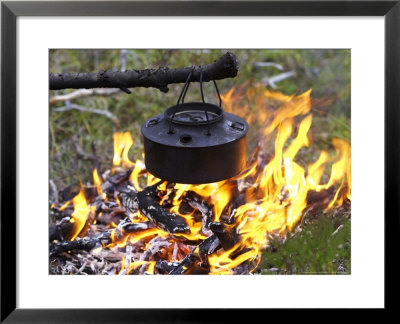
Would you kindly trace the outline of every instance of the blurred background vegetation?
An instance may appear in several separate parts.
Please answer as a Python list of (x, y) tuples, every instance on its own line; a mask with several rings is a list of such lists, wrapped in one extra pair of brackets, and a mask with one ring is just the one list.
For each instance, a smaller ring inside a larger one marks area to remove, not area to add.
[[(350, 142), (350, 120), (351, 115), (350, 102), (350, 50), (323, 49), (305, 50), (237, 50), (233, 49), (215, 50), (116, 50), (90, 49), (80, 50), (58, 49), (49, 51), (50, 73), (96, 72), (102, 70), (144, 69), (167, 66), (171, 68), (205, 64), (209, 64), (228, 51), (235, 54), (239, 62), (239, 72), (236, 78), (217, 81), (221, 93), (226, 93), (232, 86), (262, 84), (269, 90), (282, 92), (286, 94), (299, 94), (311, 88), (313, 101), (312, 146), (300, 151), (298, 158), (306, 164), (314, 161), (322, 149), (334, 152), (331, 141), (334, 136)], [(59, 190), (92, 181), (92, 164), (77, 157), (72, 144), (72, 138), (78, 135), (78, 143), (87, 152), (91, 152), (91, 144), (95, 144), (97, 154), (100, 158), (102, 172), (110, 168), (112, 164), (113, 147), (112, 134), (118, 131), (131, 131), (135, 143), (129, 154), (132, 161), (142, 157), (143, 147), (140, 131), (141, 124), (151, 116), (161, 113), (167, 108), (175, 104), (183, 85), (175, 84), (169, 86), (169, 93), (164, 93), (152, 88), (133, 88), (131, 95), (121, 92), (108, 96), (91, 96), (51, 104), (49, 111), (49, 140), (50, 178)], [(273, 244), (265, 252), (259, 268), (259, 273), (350, 273), (350, 211), (331, 214), (321, 214), (313, 219), (306, 219), (301, 232), (295, 235), (282, 244)], [(205, 84), (206, 101), (216, 102), (215, 91), (211, 84)], [(187, 100), (199, 100), (200, 96), (197, 86), (191, 86)], [(56, 96), (70, 93), (76, 90), (69, 90), (50, 91), (50, 99)], [(86, 111), (71, 109), (71, 104), (83, 107)], [(331, 234), (339, 228), (340, 232), (332, 238)]]

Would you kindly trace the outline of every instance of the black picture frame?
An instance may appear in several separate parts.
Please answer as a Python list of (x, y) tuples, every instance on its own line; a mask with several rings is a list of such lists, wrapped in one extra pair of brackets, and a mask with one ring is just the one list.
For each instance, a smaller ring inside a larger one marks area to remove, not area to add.
[[(16, 162), (16, 53), (16, 19), (20, 16), (384, 16), (385, 22), (385, 202), (385, 309), (391, 309), (395, 302), (388, 297), (394, 292), (397, 280), (393, 263), (399, 254), (395, 249), (399, 244), (389, 244), (392, 239), (398, 237), (399, 231), (400, 199), (399, 184), (400, 180), (399, 167), (400, 146), (399, 142), (400, 114), (400, 0), (394, 1), (153, 1), (90, 1), (72, 1), (68, 2), (52, 1), (2, 1), (1, 6), (1, 253), (1, 322), (10, 323), (74, 323), (99, 322), (103, 323), (116, 322), (179, 322), (186, 323), (199, 321), (204, 322), (210, 321), (214, 322), (223, 321), (237, 316), (239, 310), (214, 310), (210, 316), (210, 311), (187, 309), (174, 310), (134, 309), (16, 309), (16, 247), (17, 243), (16, 230)], [(252, 310), (254, 319), (262, 310)]]

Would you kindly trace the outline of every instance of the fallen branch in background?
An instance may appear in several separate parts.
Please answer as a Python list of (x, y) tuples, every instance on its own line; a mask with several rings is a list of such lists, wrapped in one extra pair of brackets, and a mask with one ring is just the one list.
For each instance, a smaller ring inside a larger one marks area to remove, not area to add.
[(253, 63), (253, 65), (256, 69), (257, 68), (270, 67), (274, 67), (280, 70), (284, 70), (283, 69), (282, 65), (278, 64), (279, 63), (269, 62), (257, 62)]
[(78, 142), (78, 136), (75, 135), (72, 139), (73, 147), (74, 150), (78, 158), (91, 161), (92, 164), (94, 169), (100, 170), (100, 162), (96, 154), (96, 150), (94, 142), (92, 142), (91, 146), (92, 150), (92, 154), (86, 153), (81, 147)]
[(52, 179), (49, 180), (50, 190), (50, 201), (57, 203), (58, 203), (58, 191), (57, 187)]
[(277, 88), (276, 83), (280, 82), (296, 75), (296, 71), (287, 71), (289, 72), (284, 72), (280, 74), (268, 78), (264, 78), (262, 81), (262, 82), (265, 86), (269, 86), (275, 89)]
[(66, 94), (54, 96), (55, 97), (50, 98), (49, 103), (51, 104), (55, 104), (59, 102), (70, 101), (68, 100), (78, 99), (83, 97), (94, 96), (98, 95), (99, 96), (110, 96), (121, 92), (122, 91), (118, 88), (111, 88), (107, 89), (82, 89)]
[(187, 67), (171, 69), (167, 67), (161, 67), (157, 69), (134, 70), (120, 71), (101, 71), (96, 73), (50, 74), (50, 90), (57, 90), (71, 88), (76, 89), (87, 88), (118, 88), (126, 92), (127, 88), (142, 87), (151, 87), (156, 88), (163, 92), (167, 92), (169, 84), (185, 82), (190, 71), (193, 69), (193, 73), (190, 82), (198, 82), (200, 79), (200, 72), (203, 72), (203, 82), (235, 77), (238, 71), (238, 63), (234, 54), (228, 52), (212, 63), (204, 66)]
[(105, 116), (113, 120), (113, 121), (117, 121), (117, 117), (113, 114), (107, 110), (105, 110), (94, 108), (89, 108), (74, 104), (69, 104), (62, 107), (51, 109), (55, 112), (62, 112), (72, 110), (77, 110), (83, 112), (88, 112), (97, 114)]

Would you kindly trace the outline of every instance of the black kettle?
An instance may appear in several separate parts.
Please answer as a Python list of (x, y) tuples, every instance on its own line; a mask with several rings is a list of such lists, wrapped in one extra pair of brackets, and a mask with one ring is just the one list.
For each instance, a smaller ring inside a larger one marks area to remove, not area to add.
[(205, 102), (203, 92), (202, 71), (200, 75), (200, 86), (202, 102), (196, 102), (184, 103), (184, 99), (189, 86), (193, 70), (189, 74), (176, 105), (169, 108), (162, 114), (152, 117), (142, 125), (141, 130), (144, 140), (145, 164), (148, 171), (158, 178), (171, 182), (189, 184), (198, 184), (216, 182), (233, 177), (242, 171), (246, 163), (246, 137), (249, 127), (246, 121), (235, 115), (223, 111), (221, 97), (215, 80), (213, 80), (219, 99), (219, 106)]

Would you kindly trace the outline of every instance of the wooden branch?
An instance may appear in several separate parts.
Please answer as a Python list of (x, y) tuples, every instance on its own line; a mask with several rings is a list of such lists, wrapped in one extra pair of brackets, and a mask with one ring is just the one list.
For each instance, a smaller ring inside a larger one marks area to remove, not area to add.
[(50, 90), (57, 90), (71, 88), (76, 89), (87, 88), (85, 89), (96, 88), (119, 88), (123, 90), (128, 88), (141, 87), (151, 87), (156, 88), (163, 92), (167, 92), (169, 84), (185, 82), (190, 72), (193, 68), (193, 72), (190, 82), (198, 82), (200, 79), (200, 71), (203, 71), (203, 82), (235, 77), (238, 71), (238, 63), (234, 54), (228, 52), (212, 63), (201, 67), (188, 67), (171, 69), (167, 67), (161, 67), (157, 69), (134, 70), (120, 71), (101, 71), (96, 73), (54, 74), (50, 74)]

